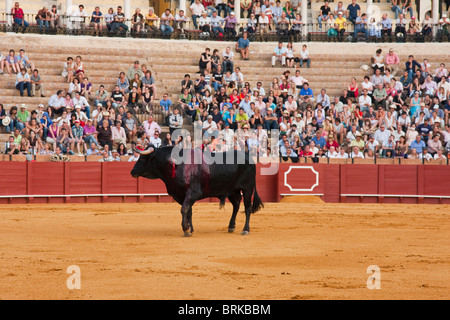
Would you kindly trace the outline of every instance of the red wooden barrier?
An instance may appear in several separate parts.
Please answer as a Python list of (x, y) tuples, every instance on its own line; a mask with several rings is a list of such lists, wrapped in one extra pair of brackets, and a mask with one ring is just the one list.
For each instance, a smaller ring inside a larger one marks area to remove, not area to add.
[[(450, 171), (447, 166), (441, 165), (426, 166), (422, 165), (384, 165), (362, 164), (302, 164), (280, 163), (276, 174), (266, 175), (268, 165), (258, 164), (256, 182), (258, 193), (264, 202), (275, 202), (288, 195), (317, 195), (327, 202), (349, 202), (368, 203), (372, 202), (399, 203), (450, 203)], [(164, 184), (161, 180), (135, 179), (131, 177), (130, 172), (134, 163), (69, 162), (65, 163), (37, 162), (0, 162), (0, 203), (27, 203), (100, 202), (172, 202), (172, 198), (168, 195)], [(217, 201), (216, 198), (204, 201)]]

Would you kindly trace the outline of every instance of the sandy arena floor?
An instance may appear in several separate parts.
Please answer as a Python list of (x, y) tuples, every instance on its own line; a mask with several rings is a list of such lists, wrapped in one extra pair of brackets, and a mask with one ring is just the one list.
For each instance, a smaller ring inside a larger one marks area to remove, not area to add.
[[(220, 211), (218, 204), (197, 204), (194, 208), (194, 235), (190, 238), (182, 238), (180, 206), (173, 204), (4, 205), (0, 210), (0, 299), (446, 299), (450, 298), (450, 205), (361, 205), (324, 204), (319, 201), (304, 203), (287, 202), (267, 205), (266, 208), (252, 216), (250, 236), (240, 236), (244, 221), (243, 213), (238, 214), (236, 233), (228, 235), (227, 227), (231, 212), (230, 204)], [(66, 285), (67, 268), (72, 265), (80, 266), (81, 273), (81, 290), (69, 290)], [(369, 265), (378, 265), (381, 270), (381, 290), (370, 290), (365, 287), (369, 275), (366, 270)]]

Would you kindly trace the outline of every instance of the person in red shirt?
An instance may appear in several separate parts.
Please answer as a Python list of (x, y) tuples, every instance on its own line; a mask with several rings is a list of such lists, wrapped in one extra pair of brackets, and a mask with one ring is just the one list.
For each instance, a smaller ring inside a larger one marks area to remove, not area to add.
[(17, 26), (21, 26), (23, 27), (22, 31), (24, 34), (26, 30), (29, 25), (24, 19), (24, 13), (22, 9), (20, 7), (18, 2), (15, 2), (15, 4), (13, 8), (11, 9), (11, 13), (13, 17), (14, 23)]
[(328, 139), (326, 143), (326, 146), (325, 146), (327, 150), (330, 150), (330, 147), (335, 147), (336, 151), (339, 147), (339, 145), (334, 139), (334, 138), (333, 134), (329, 134), (328, 137)]
[(308, 145), (304, 147), (304, 150), (301, 150), (299, 156), (300, 157), (306, 157), (310, 158), (313, 157), (313, 153), (310, 149), (309, 145)]

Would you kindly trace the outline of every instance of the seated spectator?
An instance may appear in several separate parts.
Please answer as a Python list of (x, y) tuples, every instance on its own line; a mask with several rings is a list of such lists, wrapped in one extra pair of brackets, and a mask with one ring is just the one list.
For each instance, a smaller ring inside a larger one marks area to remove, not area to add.
[(360, 7), (356, 2), (356, 0), (352, 0), (352, 3), (347, 6), (347, 14), (348, 20), (352, 22), (355, 26), (356, 23), (356, 20), (360, 15), (361, 8)]
[(283, 47), (283, 43), (281, 41), (277, 44), (279, 45), (274, 49), (272, 57), (272, 67), (274, 67), (276, 62), (277, 61), (281, 62), (281, 65), (284, 66), (286, 65), (286, 49), (287, 48)]
[(86, 27), (86, 18), (88, 18), (88, 14), (87, 13), (84, 9), (84, 5), (79, 5), (79, 10), (75, 11), (71, 16), (76, 18), (72, 18), (73, 24), (73, 28), (77, 30), (81, 30), (84, 31)]
[(35, 96), (36, 94), (36, 90), (38, 90), (40, 94), (41, 97), (45, 97), (44, 85), (39, 74), (39, 72), (36, 68), (35, 70), (34, 68), (33, 73), (30, 77), (31, 88), (32, 96)]
[(107, 28), (109, 32), (112, 32), (112, 27), (114, 20), (115, 16), (114, 9), (109, 7), (107, 15), (106, 13), (105, 16), (105, 23)]
[(243, 60), (249, 60), (249, 48), (250, 42), (248, 38), (248, 33), (244, 31), (242, 37), (240, 38), (239, 39), (236, 44), (236, 52), (240, 53)]
[(45, 32), (47, 32), (48, 31), (51, 18), (51, 15), (48, 9), (44, 6), (41, 10), (39, 10), (36, 16), (36, 20), (38, 24), (40, 32), (44, 32), (44, 26), (45, 28)]
[(205, 33), (209, 34), (211, 31), (211, 21), (209, 17), (208, 16), (206, 11), (203, 11), (202, 14), (198, 20), (198, 25), (200, 30), (204, 33)]
[(157, 131), (155, 131), (153, 136), (149, 139), (151, 144), (156, 148), (158, 148), (162, 146), (162, 142), (160, 137), (160, 133)]
[(350, 157), (351, 158), (360, 158), (364, 159), (364, 155), (357, 146), (356, 146), (352, 148), (353, 151), (351, 152)]
[(25, 55), (25, 51), (24, 49), (20, 49), (19, 54), (17, 57), (19, 67), (28, 69), (29, 67), (31, 72), (34, 70), (35, 70), (35, 66), (34, 62), (29, 59), (28, 56)]
[(179, 10), (179, 13), (175, 15), (175, 18), (173, 24), (173, 29), (175, 29), (178, 33), (183, 34), (185, 33), (186, 24), (188, 20), (188, 19), (183, 10)]
[(355, 21), (354, 23), (355, 25), (354, 34), (354, 38), (357, 38), (358, 33), (363, 33), (365, 34), (365, 38), (368, 39), (369, 38), (368, 27), (367, 15), (368, 14), (364, 13), (360, 15), (362, 16), (358, 16)]
[(136, 33), (134, 34), (139, 34), (143, 28), (144, 18), (144, 17), (141, 13), (141, 9), (136, 7), (135, 12), (131, 18), (132, 30)]
[(64, 64), (64, 68), (62, 74), (63, 77), (67, 77), (67, 83), (72, 83), (75, 75), (75, 64), (72, 57), (68, 57), (66, 62)]
[(15, 51), (11, 49), (9, 52), (9, 53), (4, 59), (3, 63), (7, 70), (8, 74), (10, 74), (14, 73), (19, 74), (22, 68), (21, 68), (19, 63), (18, 56), (15, 55)]
[(173, 29), (171, 25), (171, 21), (174, 21), (174, 18), (172, 14), (170, 9), (166, 9), (164, 13), (161, 15), (160, 20), (160, 27), (162, 34), (163, 37), (170, 37), (173, 32)]
[(77, 56), (75, 60), (75, 74), (78, 79), (79, 84), (80, 83), (82, 82), (86, 72), (81, 56)]
[[(225, 25), (224, 32), (225, 30), (225, 35), (230, 36), (236, 37), (236, 33), (237, 35), (235, 28), (236, 28), (237, 20), (234, 12), (231, 12), (229, 16), (225, 17), (224, 22), (225, 20)], [(245, 46), (244, 49), (245, 51)]]
[(22, 68), (20, 73), (17, 74), (17, 76), (15, 84), (16, 89), (20, 91), (20, 96), (24, 97), (24, 90), (27, 90), (28, 97), (32, 97), (31, 90), (31, 81), (30, 77), (25, 68)]
[(145, 19), (145, 29), (150, 32), (154, 34), (159, 30), (155, 24), (157, 20), (158, 22), (158, 16), (154, 13), (154, 9), (152, 8), (150, 8), (148, 14), (146, 14)]
[(77, 108), (77, 106), (81, 108), (81, 110), (85, 112), (87, 117), (90, 118), (90, 107), (88, 102), (85, 97), (81, 96), (81, 93), (77, 91), (75, 94), (75, 96), (73, 99), (73, 103), (75, 108)]
[(395, 35), (396, 33), (397, 37), (401, 34), (403, 38), (406, 36), (406, 26), (407, 22), (402, 13), (400, 13), (398, 18), (396, 22)]
[(15, 2), (15, 3), (14, 7), (11, 8), (11, 12), (15, 26), (22, 26), (22, 33), (25, 33), (29, 25), (27, 21), (24, 20), (24, 13), (22, 9), (20, 7), (19, 2)]
[(114, 16), (114, 19), (112, 23), (111, 24), (111, 28), (110, 32), (113, 33), (118, 33), (122, 28), (126, 33), (128, 30), (128, 26), (125, 24), (126, 20), (125, 13), (124, 15), (123, 8), (120, 6), (117, 7), (117, 12)]
[(100, 10), (99, 6), (96, 6), (91, 16), (90, 24), (94, 29), (94, 35), (99, 35), (99, 34), (102, 30), (102, 25), (101, 20), (102, 16), (103, 16), (101, 11)]

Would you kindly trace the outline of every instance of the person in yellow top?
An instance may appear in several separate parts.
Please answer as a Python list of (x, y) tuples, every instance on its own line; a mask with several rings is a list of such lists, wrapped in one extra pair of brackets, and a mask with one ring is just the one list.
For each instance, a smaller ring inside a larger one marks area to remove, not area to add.
[(155, 22), (159, 19), (157, 15), (155, 14), (153, 8), (149, 9), (149, 13), (145, 16), (145, 27), (148, 31), (157, 32), (158, 30), (158, 29), (155, 24)]
[(347, 20), (344, 16), (343, 18), (343, 12), (341, 11), (338, 12), (338, 16), (335, 20), (335, 23), (338, 27), (338, 38), (341, 42), (343, 40), (343, 36), (344, 36)]

